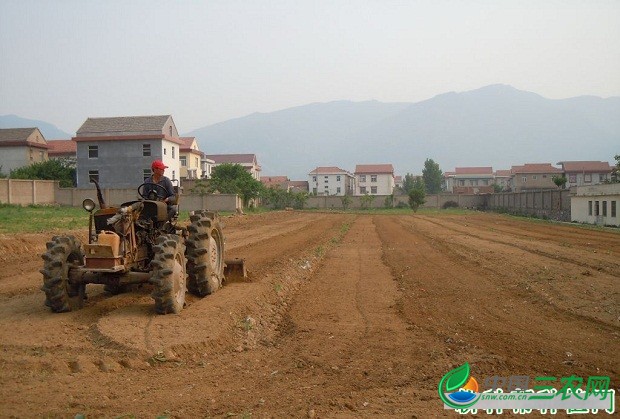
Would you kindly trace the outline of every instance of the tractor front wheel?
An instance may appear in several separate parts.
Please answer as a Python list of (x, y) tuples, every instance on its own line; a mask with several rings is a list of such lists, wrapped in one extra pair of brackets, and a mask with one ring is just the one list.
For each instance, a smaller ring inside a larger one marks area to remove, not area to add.
[(155, 254), (151, 263), (152, 271), (151, 281), (154, 285), (154, 290), (152, 296), (155, 301), (155, 309), (158, 314), (179, 313), (183, 308), (185, 303), (186, 281), (186, 272), (185, 268), (186, 264), (184, 254), (185, 248), (179, 236), (175, 234), (164, 234), (157, 239), (157, 243), (153, 248)]
[(78, 266), (83, 265), (84, 259), (84, 254), (81, 243), (72, 236), (54, 236), (52, 240), (46, 244), (47, 250), (42, 256), (44, 263), (44, 267), (40, 271), (43, 275), (43, 285), (41, 289), (45, 292), (46, 296), (45, 304), (51, 308), (53, 312), (66, 312), (81, 308), (83, 307), (85, 298), (85, 284), (73, 284), (69, 282), (69, 274), (70, 270)]

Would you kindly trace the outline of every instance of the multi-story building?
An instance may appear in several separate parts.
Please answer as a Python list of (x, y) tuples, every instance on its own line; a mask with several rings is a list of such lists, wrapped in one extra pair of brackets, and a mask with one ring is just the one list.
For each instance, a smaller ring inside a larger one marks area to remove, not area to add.
[(373, 195), (391, 195), (394, 191), (395, 182), (394, 175), (394, 169), (392, 164), (366, 164), (364, 165), (356, 165), (355, 174), (356, 182), (357, 184), (356, 195), (364, 195), (368, 194)]
[(200, 151), (195, 137), (181, 137), (180, 139), (183, 143), (180, 148), (180, 154), (179, 158), (180, 164), (180, 175), (181, 179), (199, 179), (203, 178), (203, 169), (202, 160), (204, 156), (204, 153)]
[(317, 167), (308, 174), (309, 179), (308, 183), (309, 191), (316, 195), (332, 195), (341, 196), (354, 194), (355, 188), (355, 179), (353, 175), (345, 170), (335, 167)]
[(5, 129), (0, 129), (0, 171), (7, 176), (11, 170), (48, 160), (48, 145), (43, 135), (38, 128), (9, 128)]
[(465, 194), (493, 193), (494, 189), (493, 185), (494, 181), (494, 175), (492, 167), (456, 167), (454, 172), (446, 172), (444, 175), (445, 191), (450, 193)]
[(232, 164), (238, 164), (244, 167), (252, 176), (252, 177), (260, 182), (261, 176), (260, 177), (261, 167), (257, 162), (257, 158), (255, 154), (218, 154), (216, 155), (205, 155), (206, 159), (213, 161), (213, 168), (225, 163)]
[(611, 174), (614, 168), (614, 167), (607, 162), (599, 161), (566, 161), (562, 162), (559, 162), (566, 177), (567, 181), (566, 187), (584, 186), (601, 184), (607, 181), (611, 180)]
[(133, 188), (139, 186), (151, 173), (151, 164), (153, 160), (162, 160), (167, 167), (165, 175), (174, 181), (180, 178), (180, 147), (184, 144), (179, 138), (177, 129), (171, 115), (149, 116), (88, 118), (78, 130), (73, 140), (77, 143), (77, 188), (91, 188), (90, 178), (96, 178), (102, 187), (111, 188)]
[(563, 173), (562, 169), (552, 166), (551, 163), (528, 163), (521, 166), (512, 166), (511, 171), (512, 176), (511, 181), (511, 191), (518, 192), (526, 190), (549, 189), (557, 189), (557, 185), (553, 181), (553, 176), (561, 176)]
[(500, 187), (502, 191), (507, 192), (511, 190), (511, 183), (512, 175), (511, 170), (496, 170), (494, 174), (494, 184)]

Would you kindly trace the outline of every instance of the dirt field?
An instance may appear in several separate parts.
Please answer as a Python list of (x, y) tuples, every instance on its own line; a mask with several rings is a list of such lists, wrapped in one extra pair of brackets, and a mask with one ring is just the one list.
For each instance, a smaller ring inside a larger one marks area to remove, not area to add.
[[(0, 235), (0, 417), (121, 417), (327, 417), (374, 416), (410, 417), (457, 416), (443, 411), (437, 392), (438, 380), (451, 369), (469, 361), (474, 377), (525, 375), (578, 376), (607, 375), (618, 389), (620, 326), (620, 232), (520, 220), (494, 214), (391, 216), (283, 212), (224, 219), (228, 257), (245, 257), (252, 276), (248, 281), (231, 283), (205, 299), (191, 297), (181, 315), (155, 315), (149, 287), (110, 297), (101, 285), (89, 285), (87, 305), (80, 311), (54, 315), (44, 304), (40, 256), (52, 234)], [(85, 241), (86, 230), (71, 232)]]

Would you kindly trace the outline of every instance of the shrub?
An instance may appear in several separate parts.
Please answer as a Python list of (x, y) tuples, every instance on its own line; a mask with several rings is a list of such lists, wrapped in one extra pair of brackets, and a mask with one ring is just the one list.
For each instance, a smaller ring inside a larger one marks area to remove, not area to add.
[(458, 208), (459, 206), (457, 202), (452, 200), (446, 202), (442, 205), (442, 209), (454, 208)]

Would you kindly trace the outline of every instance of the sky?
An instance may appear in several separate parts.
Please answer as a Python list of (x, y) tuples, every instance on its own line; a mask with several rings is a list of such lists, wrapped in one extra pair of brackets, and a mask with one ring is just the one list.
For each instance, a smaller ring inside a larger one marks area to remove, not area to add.
[(265, 113), (315, 102), (377, 100), (383, 102), (418, 102), (449, 91), (463, 92), (499, 82), (553, 99), (590, 95), (603, 97), (620, 96), (620, 0), (430, 0), (426, 1), (360, 0), (195, 0), (0, 0), (0, 115), (11, 114), (52, 123), (66, 132), (74, 133), (88, 117), (172, 114), (180, 133), (256, 112)]

